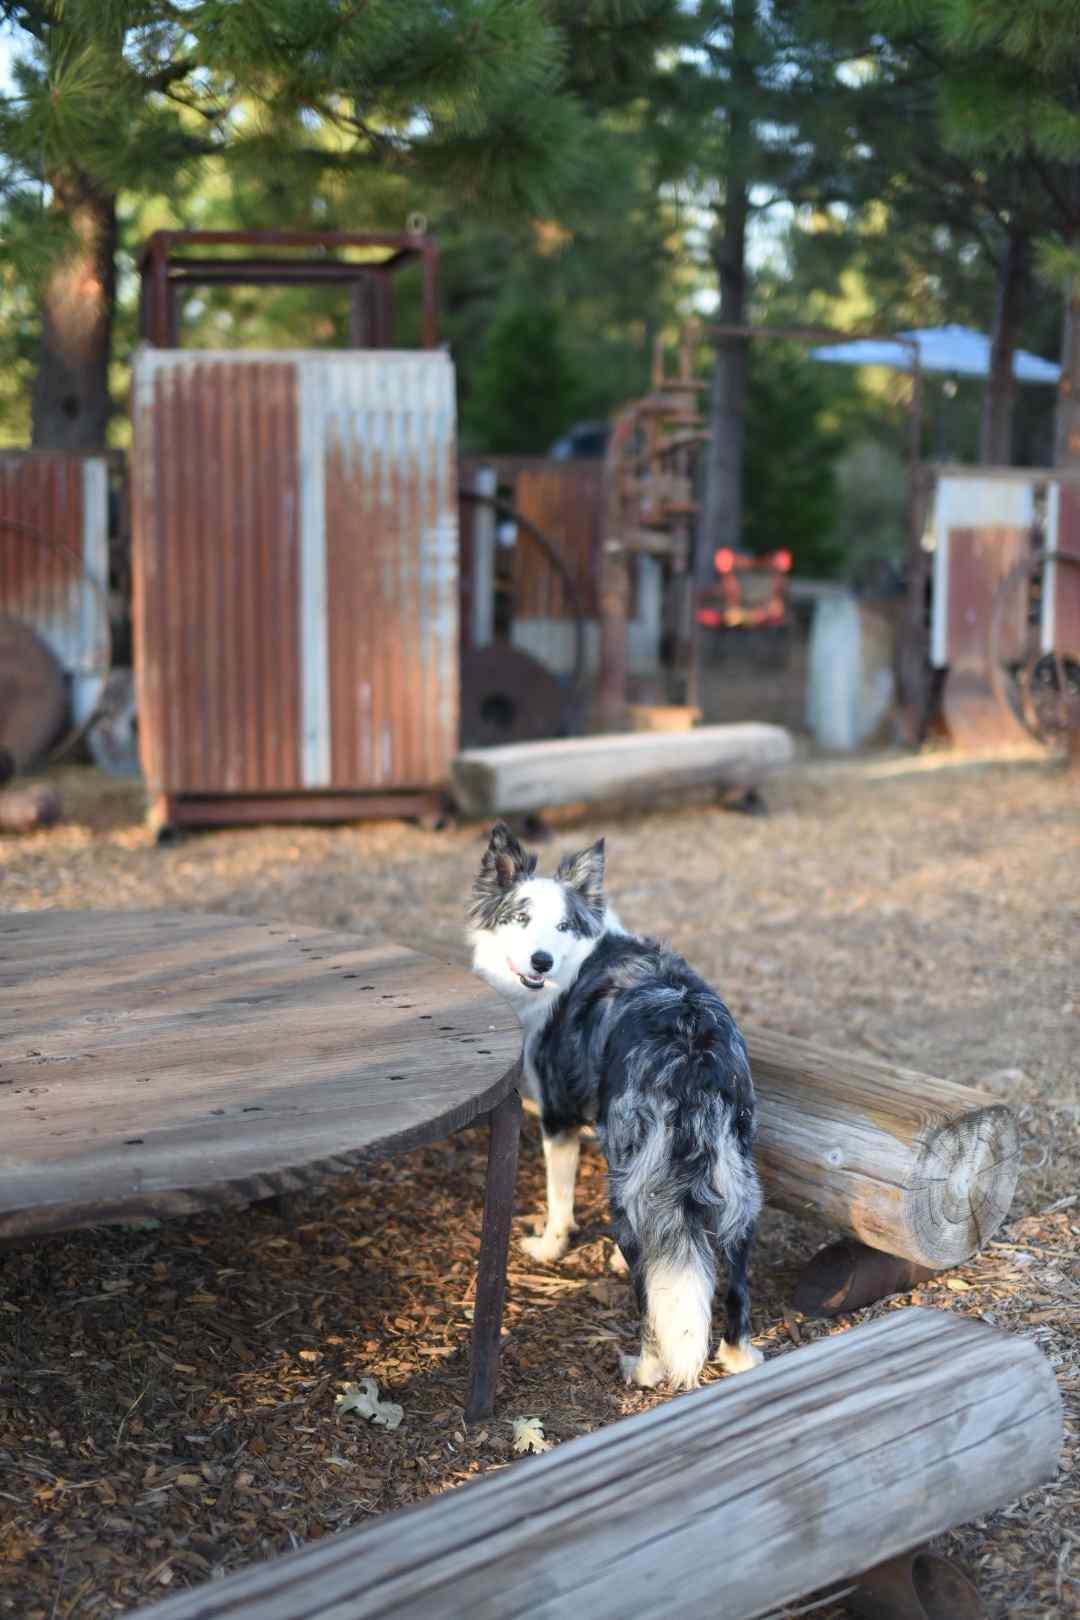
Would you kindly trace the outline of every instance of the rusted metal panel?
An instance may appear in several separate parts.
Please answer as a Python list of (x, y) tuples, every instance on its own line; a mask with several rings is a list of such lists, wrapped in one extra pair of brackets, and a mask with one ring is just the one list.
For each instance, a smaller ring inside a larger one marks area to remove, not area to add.
[[(934, 552), (931, 628), (931, 663), (937, 667), (968, 668), (985, 673), (991, 608), (997, 585), (1030, 544), (1034, 521), (1034, 492), (1031, 478), (1020, 471), (1013, 477), (987, 477), (974, 470), (969, 474), (943, 476), (938, 480), (931, 523)], [(1023, 647), (1025, 627), (1021, 611), (1013, 625), (1003, 627), (1003, 650)]]
[[(1040, 638), (1043, 652), (1056, 651), (1080, 659), (1080, 565), (1067, 565), (1050, 561), (1047, 565), (1044, 578), (1040, 620)], [(1080, 557), (1080, 483), (1063, 480), (1052, 485), (1048, 494), (1047, 549)]]
[(136, 642), (144, 771), (153, 794), (177, 797), (260, 796), (272, 820), (273, 796), (428, 787), (445, 779), (457, 741), (457, 545), (453, 370), (442, 352), (219, 355), (146, 348), (136, 356), (132, 479)]
[(458, 742), (458, 540), (453, 369), (440, 353), (379, 352), (309, 362), (312, 397), (304, 396), (305, 434), (312, 421), (313, 464), (324, 468), (331, 751), (329, 786), (418, 787), (445, 780)]
[[(513, 505), (557, 545), (579, 591), (585, 617), (596, 618), (602, 522), (603, 463), (599, 462), (558, 463), (522, 468), (515, 478)], [(519, 618), (574, 618), (574, 613), (561, 580), (537, 548), (521, 544), (515, 548), (514, 569), (515, 616)]]
[[(952, 527), (948, 534), (948, 555), (946, 644), (948, 667), (985, 673), (987, 663), (990, 625), (999, 586), (1030, 549), (1030, 536), (1026, 530), (1002, 525), (988, 525), (978, 528)], [(1026, 602), (1022, 593), (1016, 592), (1007, 604), (1007, 615), (999, 625), (999, 647), (1006, 658), (1022, 654), (1026, 633)]]
[(135, 372), (132, 472), (136, 664), (144, 773), (154, 792), (233, 793), (294, 790), (299, 784), (298, 474), (297, 373), (292, 361), (187, 355), (144, 349), (138, 357)]
[(97, 699), (108, 670), (107, 588), (108, 584), (108, 479), (106, 458), (49, 452), (1, 451), (0, 456), (0, 613), (29, 625), (40, 635), (72, 680), (72, 706), (75, 723), (81, 724)]

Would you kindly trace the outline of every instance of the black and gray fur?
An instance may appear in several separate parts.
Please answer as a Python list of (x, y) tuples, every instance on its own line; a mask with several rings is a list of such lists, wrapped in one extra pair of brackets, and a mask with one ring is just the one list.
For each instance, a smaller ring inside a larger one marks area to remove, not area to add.
[[(626, 1371), (637, 1382), (693, 1387), (709, 1352), (710, 1311), (720, 1258), (727, 1264), (726, 1318), (718, 1359), (733, 1372), (761, 1359), (749, 1347), (748, 1263), (762, 1197), (752, 1159), (756, 1108), (746, 1047), (725, 1002), (675, 952), (656, 942), (626, 933), (605, 905), (602, 842), (561, 862), (555, 881), (563, 889), (566, 925), (581, 941), (582, 960), (541, 1006), (524, 997), (525, 1071), (537, 1094), (550, 1172), (552, 1152), (572, 1140), (574, 1165), (579, 1127), (594, 1123), (608, 1162), (613, 1233), (632, 1276), (643, 1324), (641, 1355)], [(475, 935), (525, 911), (539, 884), (528, 887), (537, 863), (501, 826), (496, 828), (480, 874), (470, 916)]]

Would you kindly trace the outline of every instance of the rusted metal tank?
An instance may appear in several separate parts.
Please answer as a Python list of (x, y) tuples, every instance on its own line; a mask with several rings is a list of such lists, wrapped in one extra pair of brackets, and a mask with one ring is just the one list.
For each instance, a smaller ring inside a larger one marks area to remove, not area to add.
[(157, 824), (340, 819), (421, 811), (436, 804), (458, 741), (458, 551), (454, 369), (443, 351), (219, 353), (143, 348), (136, 355), (133, 382), (132, 497), (135, 637), (142, 762)]

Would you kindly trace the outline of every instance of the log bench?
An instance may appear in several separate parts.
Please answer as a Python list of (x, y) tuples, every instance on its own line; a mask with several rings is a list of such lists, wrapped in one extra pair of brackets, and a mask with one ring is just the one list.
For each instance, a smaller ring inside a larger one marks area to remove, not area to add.
[(458, 754), (452, 765), (453, 799), (467, 816), (484, 817), (530, 812), (577, 802), (650, 797), (660, 793), (705, 787), (742, 792), (756, 788), (769, 773), (792, 762), (795, 750), (790, 734), (781, 727), (756, 722), (693, 728), (685, 732), (617, 733), (471, 750)]
[(1036, 1345), (969, 1318), (909, 1308), (772, 1360), (764, 1367), (620, 1421), (417, 1506), (141, 1610), (132, 1620), (506, 1620), (717, 1620), (751, 1620), (821, 1587), (847, 1579), (958, 1524), (1005, 1506), (1055, 1473), (1063, 1432), (1060, 1395), (1050, 1365)]
[(759, 1107), (759, 1126), (755, 1154), (768, 1202), (797, 1215), (811, 1214), (848, 1236), (844, 1241), (826, 1246), (805, 1266), (792, 1302), (807, 1315), (834, 1315), (908, 1289), (936, 1272), (966, 1261), (995, 1234), (1009, 1211), (1020, 1169), (1019, 1133), (1015, 1112), (997, 1098), (973, 1088), (747, 1025), (744, 1030)]

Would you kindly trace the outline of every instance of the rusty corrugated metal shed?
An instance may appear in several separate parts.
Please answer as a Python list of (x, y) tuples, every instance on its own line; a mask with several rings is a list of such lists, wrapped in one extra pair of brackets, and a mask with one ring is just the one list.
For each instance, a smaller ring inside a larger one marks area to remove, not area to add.
[(138, 353), (134, 370), (132, 474), (136, 644), (144, 770), (162, 820), (333, 819), (412, 808), (446, 782), (458, 728), (458, 552), (453, 369), (442, 351), (315, 352), (227, 355), (146, 348)]
[(82, 725), (97, 701), (108, 672), (109, 640), (107, 614), (108, 561), (108, 474), (106, 458), (57, 452), (0, 450), (0, 613), (29, 625), (41, 637), (71, 679), (71, 701), (74, 723)]

